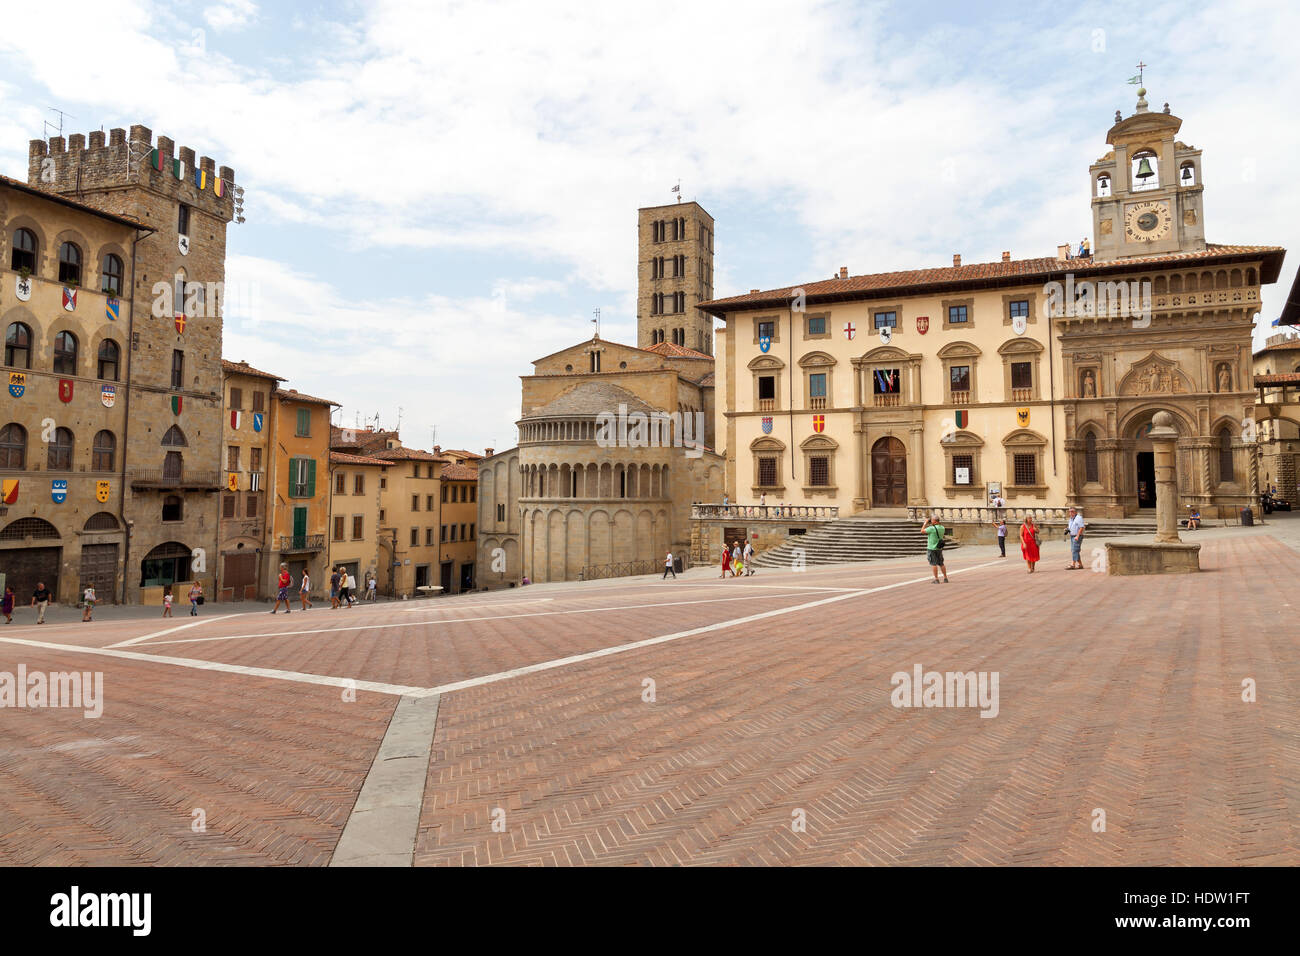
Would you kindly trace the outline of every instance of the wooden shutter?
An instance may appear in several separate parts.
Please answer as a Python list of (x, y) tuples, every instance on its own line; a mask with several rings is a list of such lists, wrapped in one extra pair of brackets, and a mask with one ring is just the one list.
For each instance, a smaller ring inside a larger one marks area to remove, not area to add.
[(315, 497), (316, 469), (316, 459), (306, 459), (307, 473), (307, 492), (306, 497), (311, 498)]

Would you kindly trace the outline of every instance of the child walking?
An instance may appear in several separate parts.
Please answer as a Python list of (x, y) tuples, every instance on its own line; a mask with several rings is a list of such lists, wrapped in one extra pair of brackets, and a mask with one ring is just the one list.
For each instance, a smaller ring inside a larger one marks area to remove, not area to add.
[(173, 595), (171, 585), (166, 585), (164, 589), (163, 598), (163, 617), (168, 618), (172, 617), (172, 609)]

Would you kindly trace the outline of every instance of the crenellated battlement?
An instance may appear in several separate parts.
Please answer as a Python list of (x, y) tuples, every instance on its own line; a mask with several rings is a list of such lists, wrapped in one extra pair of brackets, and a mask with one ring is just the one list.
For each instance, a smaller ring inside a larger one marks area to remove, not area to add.
[(204, 211), (228, 223), (234, 218), (235, 170), (225, 165), (218, 169), (212, 157), (197, 156), (192, 148), (183, 146), (177, 150), (174, 140), (160, 135), (155, 143), (152, 130), (142, 125), (132, 125), (129, 132), (118, 127), (109, 131), (106, 144), (104, 131), (73, 135), (30, 140), (28, 185), (53, 192), (80, 196), (84, 201), (112, 207), (111, 212), (130, 212), (120, 197), (115, 202), (109, 191), (132, 185), (144, 187)]

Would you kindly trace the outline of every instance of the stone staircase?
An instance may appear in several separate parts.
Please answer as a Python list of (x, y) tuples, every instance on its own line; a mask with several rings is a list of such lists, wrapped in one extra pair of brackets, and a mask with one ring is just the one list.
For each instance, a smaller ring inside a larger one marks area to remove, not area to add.
[[(872, 518), (853, 516), (831, 522), (803, 535), (790, 536), (783, 543), (756, 556), (753, 562), (757, 568), (791, 568), (798, 556), (797, 551), (802, 550), (804, 564), (808, 566), (863, 562), (882, 559), (925, 555), (926, 536), (920, 531), (920, 523), (906, 518)], [(957, 547), (950, 536), (946, 541), (945, 550)]]

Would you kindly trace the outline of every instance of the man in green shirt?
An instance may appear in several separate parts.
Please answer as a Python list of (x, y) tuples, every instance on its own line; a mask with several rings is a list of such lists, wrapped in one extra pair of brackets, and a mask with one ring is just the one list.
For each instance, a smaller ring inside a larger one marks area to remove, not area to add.
[(927, 534), (927, 559), (934, 575), (933, 583), (938, 584), (940, 570), (943, 574), (943, 583), (948, 583), (948, 577), (943, 556), (943, 544), (945, 529), (935, 518), (929, 516), (924, 523), (922, 529)]

